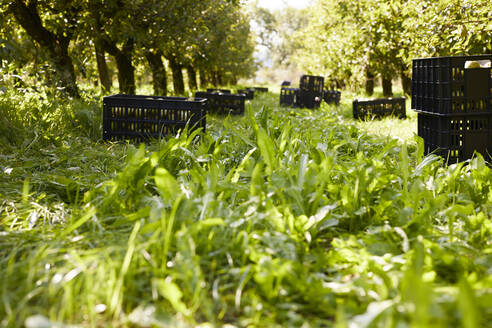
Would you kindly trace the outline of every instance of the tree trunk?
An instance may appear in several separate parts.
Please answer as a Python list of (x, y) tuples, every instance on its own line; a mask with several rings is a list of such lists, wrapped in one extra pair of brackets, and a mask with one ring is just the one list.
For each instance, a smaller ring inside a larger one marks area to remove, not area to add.
[(170, 56), (169, 56), (168, 60), (169, 60), (170, 67), (172, 71), (173, 81), (174, 92), (176, 95), (180, 95), (184, 94), (184, 83), (182, 71), (182, 66), (178, 64), (178, 63), (174, 57)]
[(72, 59), (68, 53), (68, 47), (73, 33), (70, 31), (62, 31), (61, 35), (56, 35), (45, 28), (37, 10), (37, 1), (30, 1), (27, 6), (22, 0), (11, 1), (10, 8), (13, 13), (16, 20), (24, 29), (31, 38), (37, 42), (40, 46), (48, 55), (50, 61), (56, 73), (56, 77), (64, 91), (69, 95), (75, 97), (79, 97), (79, 93), (76, 81), (75, 71)]
[(345, 83), (340, 79), (336, 79), (335, 82), (335, 86), (337, 90), (340, 90), (345, 88)]
[(132, 62), (132, 59), (135, 43), (132, 37), (127, 38), (121, 48), (121, 49), (117, 47), (117, 42), (104, 32), (104, 23), (102, 22), (103, 18), (101, 16), (101, 8), (94, 2), (89, 1), (89, 7), (95, 19), (98, 32), (96, 41), (101, 46), (104, 51), (113, 56), (116, 62), (118, 72), (119, 92), (125, 94), (135, 94), (136, 90), (135, 81), (135, 69)]
[(375, 79), (374, 73), (368, 68), (367, 67), (366, 72), (365, 91), (368, 96), (372, 96), (374, 92), (374, 88), (375, 82), (374, 77)]
[(99, 76), (100, 81), (101, 83), (103, 93), (107, 93), (111, 92), (112, 82), (107, 64), (104, 51), (101, 45), (97, 42), (95, 42), (95, 47), (96, 59)]
[(411, 95), (412, 83), (412, 79), (403, 72), (402, 72), (400, 76), (401, 77), (402, 87), (403, 91), (405, 95)]
[(118, 79), (121, 93), (130, 94), (136, 94), (136, 90), (134, 68), (132, 64), (131, 58), (129, 58), (127, 54), (121, 53), (115, 57), (118, 69)]
[(382, 77), (382, 81), (383, 95), (385, 97), (391, 97), (393, 96), (392, 87), (392, 81), (391, 77)]
[(56, 52), (54, 60), (54, 65), (57, 70), (57, 76), (60, 81), (61, 85), (68, 94), (73, 97), (80, 97), (76, 82), (76, 78), (75, 73), (73, 62), (68, 53), (68, 41), (66, 47), (60, 47)]
[(132, 63), (132, 58), (134, 47), (134, 42), (131, 38), (126, 41), (121, 50), (115, 57), (117, 63), (118, 71), (118, 78), (120, 86), (120, 91), (123, 93), (134, 94), (136, 93), (135, 74), (135, 69)]
[(145, 50), (145, 56), (148, 62), (152, 72), (153, 87), (154, 95), (158, 95), (165, 96), (167, 95), (167, 74), (162, 58), (162, 53), (159, 51), (155, 52), (155, 53), (149, 50)]
[(221, 72), (217, 70), (216, 73), (217, 84), (218, 86), (222, 86), (224, 85), (223, 76), (222, 72)]
[(196, 90), (198, 89), (197, 85), (197, 81), (196, 72), (193, 66), (192, 65), (188, 65), (187, 68), (188, 75), (189, 89), (191, 91)]
[(218, 72), (217, 70), (213, 70), (215, 71), (211, 72), (212, 76), (212, 82), (214, 87), (217, 88), (219, 85)]
[(135, 94), (136, 90), (135, 81), (135, 69), (132, 63), (132, 58), (134, 46), (134, 42), (132, 38), (127, 39), (121, 50), (111, 41), (106, 38), (103, 38), (99, 40), (104, 47), (104, 50), (114, 57), (115, 59), (118, 70), (118, 74), (119, 88), (120, 92), (124, 94)]
[(208, 85), (207, 74), (204, 69), (200, 69), (199, 74), (200, 87), (201, 89), (205, 89)]

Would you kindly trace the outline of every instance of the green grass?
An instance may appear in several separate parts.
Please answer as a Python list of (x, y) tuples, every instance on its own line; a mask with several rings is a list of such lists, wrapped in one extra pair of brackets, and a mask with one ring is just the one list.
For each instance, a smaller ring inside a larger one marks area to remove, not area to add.
[[(357, 121), (356, 125), (358, 129), (372, 135), (383, 137), (395, 138), (402, 142), (412, 143), (417, 132), (417, 113), (411, 110), (411, 99), (407, 96), (406, 104), (407, 112), (406, 110), (407, 119), (403, 120), (397, 120), (391, 117), (386, 117), (381, 119), (377, 119), (361, 121)], [(359, 96), (351, 92), (342, 92), (342, 114), (346, 120), (350, 120), (353, 116), (352, 109), (352, 101), (357, 98), (362, 99), (367, 98), (364, 96)], [(376, 87), (374, 95), (370, 99), (384, 98), (383, 96), (381, 87)], [(395, 90), (394, 97), (403, 97), (402, 90)]]
[(41, 327), (43, 320), (54, 325), (165, 327), (219, 327), (225, 325), (271, 327), (485, 327), (492, 322), (492, 171), (480, 155), (468, 162), (443, 167), (440, 157), (423, 157), (420, 140), (414, 137), (415, 114), (407, 120), (388, 119), (363, 123), (350, 119), (351, 101), (346, 95), (340, 107), (324, 105), (318, 110), (279, 108), (277, 94), (261, 94), (248, 105), (245, 117), (207, 117), (207, 133), (198, 140), (185, 134), (145, 145), (109, 144), (100, 141), (100, 101), (69, 102), (29, 93), (11, 92), (0, 95), (0, 146), (0, 310), (1, 326)]

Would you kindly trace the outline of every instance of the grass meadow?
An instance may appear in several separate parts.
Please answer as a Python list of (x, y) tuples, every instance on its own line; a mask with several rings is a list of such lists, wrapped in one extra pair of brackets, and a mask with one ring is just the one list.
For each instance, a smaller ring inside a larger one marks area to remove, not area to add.
[(31, 90), (3, 90), (0, 94), (0, 327), (9, 327), (385, 327), (492, 327), (492, 169), (480, 154), (466, 162), (447, 165), (441, 157), (423, 155), (423, 141), (415, 136), (417, 120), (407, 101), (407, 120), (388, 118), (378, 121), (358, 122), (351, 119), (353, 93), (343, 93), (341, 106), (324, 104), (315, 110), (278, 107), (278, 93), (260, 94), (246, 105), (246, 114), (241, 117), (207, 116), (207, 131), (198, 138), (185, 133), (144, 144), (106, 143), (101, 140), (102, 100), (87, 93), (82, 100), (70, 100)]

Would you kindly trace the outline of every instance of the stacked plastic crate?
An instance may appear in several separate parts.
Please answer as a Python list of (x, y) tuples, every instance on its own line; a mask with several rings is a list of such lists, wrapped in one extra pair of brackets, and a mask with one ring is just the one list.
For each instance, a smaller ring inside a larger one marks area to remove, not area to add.
[(299, 87), (299, 103), (300, 107), (311, 108), (311, 109), (319, 107), (323, 96), (324, 78), (320, 76), (307, 75), (303, 75), (300, 80)]
[(476, 150), (490, 161), (492, 152), (492, 111), (491, 96), (492, 86), (491, 67), (492, 55), (481, 55), (479, 56), (461, 56), (414, 59), (412, 69), (412, 108), (418, 112), (418, 135), (424, 139), (425, 154), (433, 152), (444, 157), (450, 163), (461, 161), (471, 158)]

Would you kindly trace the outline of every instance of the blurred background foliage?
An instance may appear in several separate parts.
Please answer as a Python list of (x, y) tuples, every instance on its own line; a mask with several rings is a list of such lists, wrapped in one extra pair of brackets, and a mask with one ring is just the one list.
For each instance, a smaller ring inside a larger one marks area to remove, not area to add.
[(438, 1), (428, 0), (419, 1), (409, 0), (362, 0), (358, 1), (344, 0), (315, 0), (310, 7), (303, 9), (288, 8), (278, 12), (271, 12), (260, 7), (256, 9), (255, 20), (259, 26), (261, 44), (269, 48), (273, 69), (289, 68), (293, 71), (303, 72), (325, 76), (329, 87), (341, 89), (363, 90), (369, 95), (373, 94), (375, 85), (382, 85), (384, 96), (391, 96), (393, 92), (393, 85), (399, 83), (406, 94), (410, 94), (411, 70), (411, 62), (412, 58), (458, 55), (487, 54), (492, 52), (492, 41), (490, 37), (492, 30), (492, 2), (485, 0), (467, 0), (463, 1), (447, 0)]
[(419, 57), (490, 53), (492, 49), (491, 33), (492, 3), (486, 0), (448, 0), (436, 1), (396, 0), (392, 1), (374, 0), (316, 0), (304, 9), (289, 7), (271, 10), (262, 7), (255, 1), (207, 0), (198, 2), (189, 0), (144, 1), (112, 0), (39, 1), (35, 0), (14, 0), (0, 3), (0, 58), (2, 62), (2, 72), (10, 77), (9, 83), (19, 86), (48, 85), (78, 98), (82, 90), (96, 86), (103, 92), (135, 93), (142, 85), (152, 85), (153, 94), (183, 94), (206, 86), (232, 85), (240, 81), (250, 81), (279, 84), (281, 80), (296, 80), (302, 72), (326, 76), (329, 88), (363, 90), (369, 95), (373, 94), (375, 85), (381, 85), (385, 96), (392, 96), (394, 84), (400, 84), (406, 94), (410, 94), (411, 60)]

